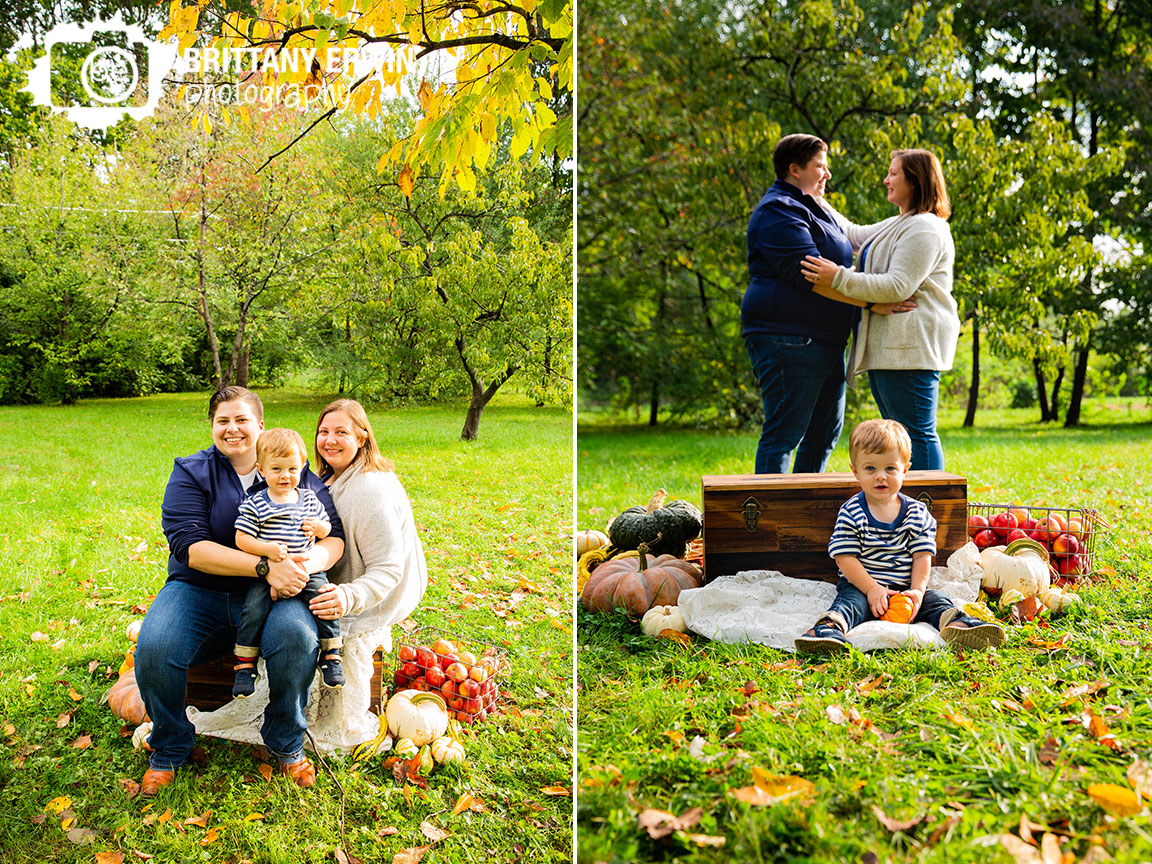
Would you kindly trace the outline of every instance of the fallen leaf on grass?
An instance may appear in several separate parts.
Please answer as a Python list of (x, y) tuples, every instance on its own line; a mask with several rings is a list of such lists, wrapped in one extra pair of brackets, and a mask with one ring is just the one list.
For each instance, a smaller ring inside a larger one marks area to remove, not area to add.
[(192, 825), (200, 827), (207, 828), (208, 820), (211, 815), (212, 811), (210, 810), (199, 816), (190, 817), (184, 820), (183, 824), (187, 826)]
[(676, 643), (686, 648), (691, 647), (692, 641), (690, 635), (668, 628), (660, 630), (659, 637)]
[(569, 796), (571, 792), (569, 788), (559, 784), (543, 787), (539, 790), (548, 796), (559, 797)]
[(399, 833), (399, 829), (394, 826), (386, 826), (379, 829), (376, 833), (378, 837), (392, 836)]
[(85, 734), (79, 736), (72, 742), (71, 747), (74, 749), (86, 749), (92, 745), (92, 739), (90, 735)]
[[(95, 864), (122, 864), (124, 857), (123, 851), (108, 851), (106, 852), (99, 852), (95, 853)], [(140, 856), (143, 853), (135, 853)], [(153, 856), (147, 856), (148, 859)]]
[(271, 782), (273, 771), (272, 766), (267, 764), (260, 764), (258, 767), (258, 771), (265, 780), (267, 782)]
[(1132, 816), (1140, 812), (1143, 808), (1142, 802), (1134, 790), (1114, 784), (1092, 784), (1087, 787), (1087, 794), (1107, 812), (1114, 816), (1121, 817)]
[[(134, 855), (143, 860), (151, 860), (156, 856), (146, 853), (142, 852), (138, 850), (132, 850)], [(119, 860), (122, 861), (122, 856)], [(123, 853), (116, 853), (119, 854)]]
[(70, 687), (68, 693), (70, 698), (77, 702), (82, 701), (84, 697), (82, 695), (75, 691), (75, 689)]
[(685, 831), (696, 826), (702, 818), (703, 814), (702, 808), (696, 806), (679, 817), (667, 811), (649, 808), (641, 812), (637, 817), (638, 827), (646, 830), (652, 839), (661, 839), (668, 836), (677, 831)]
[(677, 730), (668, 730), (663, 733), (664, 736), (668, 737), (679, 747), (683, 745), (684, 733)]
[(1152, 767), (1142, 759), (1138, 759), (1126, 770), (1126, 775), (1129, 782), (1138, 795), (1144, 798), (1152, 798)]
[(1100, 691), (1109, 687), (1110, 682), (1103, 680), (1098, 680), (1070, 688), (1061, 695), (1063, 700), (1061, 706), (1067, 706), (1084, 696), (1089, 695), (1093, 695)]
[(413, 632), (419, 625), (410, 618), (406, 618), (401, 621), (399, 625), (402, 630), (407, 633)]
[(338, 847), (334, 854), (338, 864), (362, 864), (361, 860), (352, 855), (342, 848)]
[(863, 696), (871, 693), (877, 689), (885, 680), (892, 677), (886, 673), (882, 673), (877, 677), (870, 676), (854, 685), (858, 693)]
[(166, 823), (172, 819), (172, 815), (170, 807), (157, 817), (157, 821), (158, 821), (162, 824)]
[(1059, 754), (1059, 744), (1053, 737), (1049, 736), (1045, 743), (1041, 748), (1038, 754), (1038, 760), (1041, 764), (1050, 765), (1054, 765)]
[(60, 796), (51, 800), (44, 808), (44, 812), (49, 812), (59, 813), (71, 806), (71, 799), (65, 796)]
[(883, 826), (890, 832), (901, 831), (906, 831), (921, 823), (926, 818), (925, 814), (910, 820), (898, 820), (888, 817), (878, 806), (873, 805), (871, 809)]
[(555, 628), (569, 634), (571, 633), (571, 629), (567, 625), (555, 618), (549, 618), (549, 623)]
[(539, 587), (536, 582), (526, 577), (522, 576), (518, 582), (517, 589), (520, 590), (539, 593), (540, 591)]
[(56, 728), (62, 728), (66, 726), (70, 723), (72, 715), (71, 711), (59, 715), (56, 721)]
[(462, 812), (469, 809), (474, 800), (473, 796), (469, 793), (463, 793), (458, 799), (452, 811), (452, 816), (458, 815)]
[(1111, 732), (1106, 722), (1101, 717), (1090, 710), (1082, 712), (1082, 722), (1091, 735), (1103, 745), (1119, 751), (1120, 746)]
[(265, 819), (265, 814), (258, 812), (253, 812), (244, 817), (243, 822), (250, 822)]
[(66, 837), (71, 843), (79, 845), (85, 845), (94, 842), (96, 838), (96, 832), (88, 828), (71, 828), (66, 833)]
[(418, 864), (423, 858), (430, 846), (422, 846), (403, 849), (395, 855), (391, 864)]
[(684, 833), (684, 839), (699, 846), (713, 846), (717, 847), (725, 845), (726, 841), (726, 837), (691, 833)]
[(132, 798), (136, 796), (140, 790), (140, 784), (130, 778), (120, 778), (118, 782), (121, 788), (127, 797)]
[(206, 832), (200, 840), (200, 845), (205, 846), (215, 842), (218, 838), (218, 829), (214, 828)]
[(738, 799), (753, 806), (762, 806), (780, 803), (800, 797), (809, 798), (814, 794), (814, 785), (806, 779), (793, 775), (780, 776), (770, 775), (758, 766), (753, 766), (754, 786), (730, 790), (731, 794)]
[(30, 641), (35, 642), (47, 642), (49, 639), (48, 635), (40, 631), (34, 631), (30, 637)]
[(825, 707), (825, 715), (832, 724), (840, 725), (847, 722), (847, 717), (841, 706), (835, 704)]
[(965, 716), (948, 710), (943, 713), (943, 717), (955, 724), (970, 731), (973, 729), (973, 721)]
[(761, 665), (767, 670), (772, 672), (793, 669), (799, 669), (800, 667), (799, 661), (794, 658), (786, 661), (770, 664), (761, 662)]
[(1047, 641), (1036, 635), (1029, 636), (1027, 643), (1044, 650), (1050, 652), (1066, 649), (1072, 634), (1065, 633), (1055, 641)]
[(421, 822), (420, 829), (421, 833), (433, 844), (450, 836), (450, 833), (435, 826), (430, 822), (426, 820)]

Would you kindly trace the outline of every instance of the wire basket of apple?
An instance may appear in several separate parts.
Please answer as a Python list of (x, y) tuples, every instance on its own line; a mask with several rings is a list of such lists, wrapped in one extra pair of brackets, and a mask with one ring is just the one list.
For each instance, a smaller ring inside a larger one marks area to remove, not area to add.
[(1049, 553), (1054, 583), (1076, 582), (1080, 577), (1093, 572), (1097, 539), (1108, 526), (1095, 509), (977, 503), (968, 504), (967, 532), (970, 538), (980, 550), (992, 546), (1006, 546), (1016, 540), (1029, 539), (1041, 544)]
[(405, 641), (396, 647), (397, 666), (392, 676), (396, 692), (407, 689), (439, 693), (444, 700), (450, 716), (466, 726), (483, 721), (493, 712), (500, 693), (500, 680), (509, 670), (506, 653), (495, 646), (481, 641), (466, 638), (431, 627), (423, 627), (405, 635)]

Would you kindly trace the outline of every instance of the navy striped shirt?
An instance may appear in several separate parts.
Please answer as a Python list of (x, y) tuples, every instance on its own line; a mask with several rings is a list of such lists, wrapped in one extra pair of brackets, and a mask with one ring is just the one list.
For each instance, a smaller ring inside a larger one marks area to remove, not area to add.
[(260, 540), (286, 544), (290, 554), (306, 552), (313, 546), (313, 540), (305, 535), (301, 527), (304, 520), (311, 518), (327, 521), (326, 510), (313, 491), (307, 488), (297, 487), (298, 499), (296, 503), (280, 504), (272, 501), (266, 488), (258, 492), (249, 495), (240, 503), (235, 528)]
[(868, 509), (865, 494), (862, 490), (841, 506), (828, 548), (829, 556), (851, 555), (859, 559), (864, 568), (877, 582), (886, 587), (902, 590), (910, 588), (910, 577), (914, 554), (923, 551), (935, 556), (937, 523), (924, 504), (900, 493), (900, 512), (892, 523), (879, 522)]

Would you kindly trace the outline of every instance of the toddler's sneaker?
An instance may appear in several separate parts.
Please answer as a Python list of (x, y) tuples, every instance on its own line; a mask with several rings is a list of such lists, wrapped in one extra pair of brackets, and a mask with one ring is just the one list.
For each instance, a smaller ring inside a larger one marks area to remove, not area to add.
[(959, 615), (941, 629), (940, 635), (950, 647), (958, 648), (981, 649), (1000, 646), (1006, 641), (1005, 630), (998, 624), (986, 622), (969, 615)]
[(247, 698), (253, 696), (255, 684), (258, 677), (255, 662), (240, 662), (234, 667), (235, 677), (232, 693), (234, 698)]
[(849, 648), (847, 641), (843, 633), (835, 626), (825, 622), (819, 622), (815, 626), (795, 640), (796, 652), (818, 654), (835, 654), (848, 652)]
[(341, 659), (338, 651), (332, 650), (323, 657), (318, 665), (322, 675), (322, 682), (325, 687), (332, 689), (341, 689), (345, 683), (345, 676), (343, 672)]

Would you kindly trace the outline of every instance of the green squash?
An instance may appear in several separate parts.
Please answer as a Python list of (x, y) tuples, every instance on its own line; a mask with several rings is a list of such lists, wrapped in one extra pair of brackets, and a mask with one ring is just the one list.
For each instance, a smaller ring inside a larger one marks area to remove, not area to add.
[(674, 500), (664, 503), (667, 495), (666, 491), (660, 488), (647, 505), (628, 508), (609, 523), (607, 530), (612, 545), (619, 549), (630, 550), (637, 549), (644, 542), (654, 556), (669, 554), (678, 557), (685, 555), (688, 543), (699, 535), (702, 529), (702, 517), (700, 511), (692, 504), (683, 500)]

